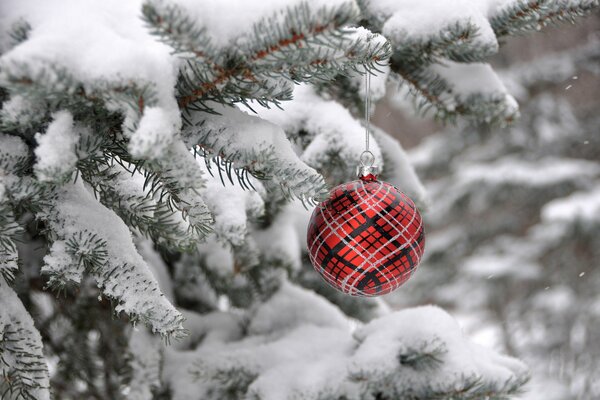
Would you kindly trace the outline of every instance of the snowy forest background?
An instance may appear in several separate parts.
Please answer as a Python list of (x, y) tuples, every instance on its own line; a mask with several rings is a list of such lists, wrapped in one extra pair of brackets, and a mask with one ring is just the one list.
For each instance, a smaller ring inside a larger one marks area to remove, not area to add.
[[(393, 400), (458, 399), (588, 400), (600, 398), (600, 277), (596, 271), (600, 254), (600, 99), (600, 17), (597, 0), (340, 0), (288, 1), (152, 0), (143, 1), (17, 0), (0, 3), (0, 399)], [(329, 187), (355, 178), (355, 166), (364, 146), (364, 72), (374, 73), (372, 149), (383, 178), (408, 193), (423, 210), (427, 234), (425, 258), (410, 282), (384, 298), (351, 298), (329, 288), (311, 267), (305, 249), (306, 226), (314, 202), (326, 196)]]
[(476, 341), (526, 361), (533, 373), (530, 392), (522, 399), (592, 399), (600, 396), (600, 347), (600, 307), (598, 267), (600, 259), (600, 183), (598, 179), (600, 164), (600, 114), (600, 15), (596, 13), (576, 26), (551, 28), (531, 36), (510, 37), (492, 62), (520, 104), (521, 119), (510, 129), (494, 129), (438, 126), (429, 120), (416, 119), (402, 99), (392, 95), (378, 106), (374, 122), (398, 137), (404, 145), (412, 144), (409, 155), (434, 202), (428, 213), (428, 247), (423, 269), (398, 292), (386, 298), (397, 307), (428, 303), (440, 304), (451, 312)]

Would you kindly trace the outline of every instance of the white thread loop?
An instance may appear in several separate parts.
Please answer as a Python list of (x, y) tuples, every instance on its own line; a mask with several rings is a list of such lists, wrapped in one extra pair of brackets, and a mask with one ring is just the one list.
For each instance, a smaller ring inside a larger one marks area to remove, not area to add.
[(365, 151), (368, 152), (370, 151), (370, 142), (369, 144), (370, 136), (369, 132), (370, 130), (370, 120), (371, 98), (370, 88), (371, 78), (371, 73), (367, 70), (365, 74)]

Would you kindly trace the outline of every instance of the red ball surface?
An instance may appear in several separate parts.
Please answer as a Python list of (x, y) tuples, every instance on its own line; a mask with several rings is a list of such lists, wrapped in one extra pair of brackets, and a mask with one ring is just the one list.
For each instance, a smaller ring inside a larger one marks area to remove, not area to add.
[(371, 176), (337, 186), (331, 191), (329, 199), (321, 203), (315, 208), (310, 221), (307, 234), (307, 243), (310, 260), (314, 267), (331, 286), (347, 294), (357, 296), (376, 296), (386, 294), (396, 289), (407, 281), (418, 265), (423, 254), (425, 241), (422, 218), (414, 203), (410, 198), (389, 183), (378, 181)]

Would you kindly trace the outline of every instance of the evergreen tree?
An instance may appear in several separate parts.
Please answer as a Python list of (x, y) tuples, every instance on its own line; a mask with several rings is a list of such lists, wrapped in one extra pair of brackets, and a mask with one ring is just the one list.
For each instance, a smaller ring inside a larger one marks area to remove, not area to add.
[[(419, 110), (451, 122), (459, 116), (474, 122), (505, 125), (517, 118), (518, 106), (484, 58), (496, 53), (501, 36), (537, 30), (546, 24), (582, 16), (598, 5), (598, 0), (383, 1), (175, 1), (43, 1), (3, 1), (0, 70), (2, 132), (0, 136), (0, 394), (7, 399), (273, 399), (502, 399), (518, 392), (529, 376), (523, 363), (468, 342), (449, 315), (432, 305), (392, 313), (382, 300), (345, 298), (323, 284), (309, 266), (303, 243), (310, 205), (325, 197), (329, 186), (351, 179), (363, 145), (363, 74), (374, 72), (373, 99), (383, 97), (387, 81), (399, 81)], [(381, 178), (395, 184), (424, 206), (427, 197), (402, 148), (385, 132), (374, 129), (372, 151), (382, 169)]]

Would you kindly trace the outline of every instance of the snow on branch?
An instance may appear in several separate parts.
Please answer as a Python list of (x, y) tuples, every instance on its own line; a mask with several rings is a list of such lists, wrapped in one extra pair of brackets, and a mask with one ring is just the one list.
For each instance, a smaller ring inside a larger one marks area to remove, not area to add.
[(79, 135), (74, 128), (73, 116), (67, 111), (61, 111), (54, 114), (54, 119), (44, 134), (38, 133), (35, 137), (38, 144), (35, 150), (36, 162), (34, 169), (38, 180), (42, 182), (46, 181), (53, 182), (67, 181), (70, 178), (75, 169), (78, 158), (76, 152), (76, 146), (79, 140)]
[(417, 4), (409, 0), (391, 2), (383, 0), (363, 0), (361, 4), (363, 12), (376, 29), (381, 31), (392, 42), (393, 53), (391, 65), (392, 71), (399, 75), (401, 83), (406, 85), (417, 109), (424, 112), (432, 110), (434, 116), (443, 120), (453, 120), (460, 115), (478, 121), (502, 125), (510, 124), (518, 115), (518, 106), (489, 66), (479, 63), (499, 50), (496, 36), (523, 32), (539, 28), (549, 22), (557, 20), (572, 20), (575, 16), (586, 15), (600, 3), (596, 0), (554, 1), (550, 0), (515, 0), (506, 1), (436, 0)]
[(124, 223), (115, 213), (101, 205), (80, 182), (72, 184), (67, 184), (56, 190), (55, 198), (51, 205), (50, 209), (37, 215), (49, 224), (53, 243), (42, 271), (50, 276), (50, 285), (66, 284), (70, 280), (79, 283), (84, 273), (93, 276), (104, 295), (118, 302), (114, 311), (127, 313), (132, 321), (140, 321), (151, 326), (153, 332), (166, 336), (179, 336), (182, 332), (182, 316), (162, 294), (150, 270), (134, 246), (130, 232)]
[(326, 193), (326, 189), (323, 177), (299, 159), (281, 128), (258, 117), (250, 115), (236, 108), (216, 104), (211, 106), (221, 114), (213, 115), (197, 113), (191, 115), (195, 118), (192, 125), (184, 127), (183, 136), (188, 146), (199, 146), (204, 151), (206, 156), (211, 158), (220, 157), (231, 163), (234, 168), (242, 168), (248, 170), (250, 174), (260, 179), (269, 179), (281, 186), (285, 194), (302, 199), (318, 198)]
[[(346, 26), (358, 21), (359, 13), (355, 3), (351, 1), (320, 2), (288, 1), (285, 8), (266, 4), (259, 6), (242, 2), (235, 6), (244, 18), (230, 23), (235, 30), (221, 26), (217, 29), (222, 36), (210, 36), (208, 28), (215, 24), (199, 14), (194, 20), (180, 7), (160, 1), (149, 1), (143, 7), (145, 21), (150, 25), (152, 32), (174, 48), (177, 54), (185, 59), (178, 84), (179, 104), (182, 108), (194, 110), (207, 109), (207, 102), (228, 100), (242, 103), (252, 99), (266, 106), (291, 98), (292, 81), (329, 80), (341, 72), (364, 65), (371, 68), (383, 64), (390, 54), (389, 44), (384, 40), (372, 40), (377, 37), (364, 29), (350, 29)], [(224, 8), (232, 4), (212, 4), (219, 12), (228, 13)]]
[[(351, 176), (359, 159), (360, 155), (364, 150), (364, 127), (342, 105), (334, 101), (324, 99), (318, 95), (313, 88), (307, 85), (300, 85), (295, 92), (295, 99), (287, 103), (284, 110), (274, 109), (259, 109), (259, 115), (283, 128), (292, 142), (303, 148), (302, 159), (318, 171), (332, 165), (332, 157), (339, 161), (334, 164), (336, 168)], [(371, 150), (375, 156), (376, 164), (381, 165), (381, 152), (378, 145), (374, 142)], [(335, 171), (326, 171), (328, 176), (335, 176)], [(343, 168), (339, 168), (339, 163), (343, 164)]]
[[(68, 108), (75, 117), (89, 107), (96, 112), (101, 111), (119, 112), (124, 115), (123, 128), (126, 135), (132, 138), (132, 153), (139, 157), (151, 158), (164, 147), (168, 146), (178, 131), (181, 121), (174, 91), (177, 76), (176, 59), (169, 54), (170, 47), (157, 41), (148, 31), (139, 17), (139, 4), (135, 3), (117, 10), (106, 4), (89, 5), (78, 3), (69, 6), (69, 12), (65, 12), (63, 7), (53, 7), (46, 4), (30, 9), (28, 18), (35, 21), (28, 38), (2, 55), (0, 81), (10, 91), (32, 98), (45, 98), (49, 103), (50, 112)], [(129, 28), (116, 35), (115, 24), (122, 24)], [(149, 111), (147, 117), (144, 112), (147, 107)], [(161, 124), (155, 126), (158, 119)]]
[(15, 293), (2, 276), (0, 276), (0, 304), (2, 308), (0, 315), (0, 392), (3, 398), (7, 395), (11, 398), (33, 400), (50, 400), (50, 388), (48, 368), (42, 349), (42, 338), (37, 330), (31, 317)]
[(193, 353), (168, 352), (165, 375), (172, 384), (174, 400), (189, 398), (192, 393), (206, 399), (246, 398), (268, 400), (301, 398), (315, 400), (334, 398), (360, 399), (373, 398), (407, 398), (419, 400), (438, 398), (471, 399), (486, 397), (502, 398), (518, 391), (528, 378), (527, 369), (521, 362), (495, 353), (470, 342), (450, 316), (439, 308), (431, 306), (409, 309), (378, 318), (350, 333), (348, 322), (340, 311), (322, 298), (304, 289), (284, 283), (270, 299), (258, 306), (251, 316), (245, 338), (219, 343), (201, 343)]
[[(255, 220), (264, 214), (264, 202), (260, 195), (266, 196), (265, 191), (259, 181), (255, 180), (251, 185), (257, 190), (246, 190), (242, 187), (220, 179), (216, 176), (212, 176), (207, 179), (206, 187), (202, 190), (202, 194), (214, 218), (214, 224), (213, 228), (218, 238), (228, 241), (233, 246), (242, 246), (247, 239), (251, 220)], [(198, 158), (198, 163), (204, 172), (208, 172), (209, 161), (203, 158)]]
[(194, 248), (204, 237), (205, 233), (193, 228), (189, 219), (184, 219), (182, 213), (164, 201), (160, 201), (160, 194), (153, 195), (151, 188), (145, 185), (146, 181), (142, 172), (125, 163), (115, 162), (105, 169), (94, 170), (94, 176), (89, 176), (87, 172), (81, 172), (85, 180), (91, 184), (103, 205), (112, 209), (132, 229), (150, 238), (156, 243), (171, 250), (184, 250)]
[[(455, 119), (459, 114), (481, 121), (504, 124), (513, 120), (517, 115), (516, 103), (505, 89), (489, 66), (482, 64), (461, 64), (481, 61), (498, 51), (498, 42), (487, 18), (487, 5), (466, 0), (429, 2), (417, 5), (408, 0), (392, 3), (378, 0), (364, 1), (363, 10), (392, 42), (393, 52), (391, 67), (414, 98), (416, 108), (424, 112), (432, 110), (435, 117), (442, 119)], [(470, 78), (473, 72), (477, 75), (475, 80)], [(476, 80), (478, 85), (471, 84)]]
[(597, 226), (600, 222), (600, 188), (597, 187), (588, 191), (578, 191), (566, 197), (555, 199), (543, 206), (541, 212), (543, 222), (558, 222), (563, 224), (568, 223), (574, 223), (578, 222), (584, 225)]

